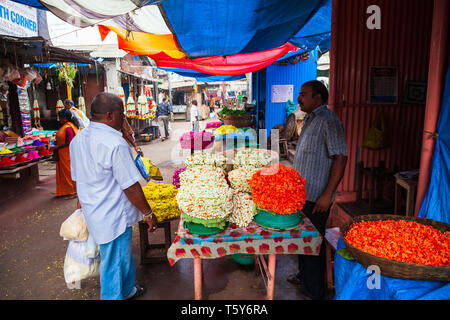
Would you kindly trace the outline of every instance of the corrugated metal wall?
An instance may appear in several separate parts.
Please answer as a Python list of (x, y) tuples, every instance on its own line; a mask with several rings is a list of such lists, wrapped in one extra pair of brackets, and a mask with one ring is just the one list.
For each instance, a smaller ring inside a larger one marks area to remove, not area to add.
[(267, 130), (267, 135), (270, 135), (270, 129), (279, 124), (284, 125), (286, 118), (286, 103), (272, 103), (272, 85), (294, 85), (293, 103), (297, 104), (297, 98), (302, 84), (308, 81), (316, 79), (317, 73), (317, 58), (318, 60), (317, 50), (309, 52), (309, 59), (292, 64), (289, 61), (288, 65), (280, 65), (277, 63), (267, 66), (265, 93), (266, 91), (265, 118), (265, 127)]
[[(428, 74), (433, 0), (333, 0), (332, 41), (330, 55), (330, 96), (329, 107), (333, 108), (343, 123), (346, 130), (347, 144), (349, 155), (348, 163), (343, 181), (339, 187), (339, 191), (355, 191), (355, 169), (359, 148), (375, 116), (377, 106), (382, 107), (389, 134), (390, 144), (388, 148), (378, 151), (362, 149), (359, 156), (366, 166), (377, 166), (380, 161), (385, 161), (386, 166), (390, 168), (397, 166), (401, 170), (419, 169), (425, 105), (409, 104), (404, 103), (407, 81), (416, 81), (427, 82)], [(369, 66), (393, 66), (398, 68), (398, 85), (399, 103), (394, 105), (379, 105), (369, 104)], [(366, 26), (366, 21), (369, 16), (366, 12), (369, 5), (378, 5), (381, 10), (381, 30), (369, 30)]]

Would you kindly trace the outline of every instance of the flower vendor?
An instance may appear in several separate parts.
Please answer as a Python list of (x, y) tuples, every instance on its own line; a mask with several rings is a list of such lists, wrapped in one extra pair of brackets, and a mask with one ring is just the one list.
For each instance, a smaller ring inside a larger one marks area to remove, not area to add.
[[(335, 195), (336, 190), (343, 176), (347, 160), (347, 155), (345, 135), (343, 125), (334, 112), (327, 108), (328, 94), (327, 88), (319, 81), (314, 80), (306, 83), (301, 87), (297, 101), (302, 111), (306, 112), (303, 128), (298, 140), (294, 158), (293, 167), (306, 179), (306, 202), (302, 211), (311, 221), (323, 237), (325, 236), (325, 227)], [(288, 281), (297, 285), (301, 283), (301, 289), (303, 294), (313, 299), (320, 299), (324, 297), (326, 291), (325, 278), (325, 242), (323, 241), (319, 256), (313, 256), (299, 255), (299, 272), (288, 277)]]

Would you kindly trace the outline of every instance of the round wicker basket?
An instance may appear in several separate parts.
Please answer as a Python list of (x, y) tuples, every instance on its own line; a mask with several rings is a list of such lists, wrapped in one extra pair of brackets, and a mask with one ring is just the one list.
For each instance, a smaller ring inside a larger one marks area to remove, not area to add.
[(248, 114), (244, 115), (224, 115), (223, 118), (224, 125), (232, 125), (238, 128), (246, 127), (250, 127), (252, 124), (252, 116)]
[(450, 282), (450, 266), (423, 265), (407, 263), (388, 259), (376, 256), (365, 252), (351, 245), (345, 240), (345, 236), (351, 225), (358, 222), (363, 221), (392, 220), (400, 220), (413, 221), (430, 226), (442, 232), (450, 231), (450, 225), (445, 223), (434, 220), (396, 215), (367, 215), (355, 217), (343, 224), (340, 228), (340, 235), (347, 249), (358, 262), (366, 268), (374, 265), (379, 267), (382, 275), (396, 278), (416, 280), (443, 281)]

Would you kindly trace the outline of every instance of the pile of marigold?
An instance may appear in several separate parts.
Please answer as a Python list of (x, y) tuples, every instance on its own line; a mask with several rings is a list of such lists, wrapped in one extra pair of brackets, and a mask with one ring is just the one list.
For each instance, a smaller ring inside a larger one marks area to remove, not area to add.
[(174, 219), (179, 217), (181, 213), (177, 203), (176, 198), (178, 191), (172, 184), (155, 183), (150, 181), (146, 186), (142, 187), (145, 197), (150, 206), (158, 221), (159, 222), (166, 220)]
[(363, 251), (376, 256), (402, 262), (416, 264), (450, 266), (450, 232), (443, 233), (435, 228), (413, 221), (397, 220), (379, 220), (377, 221), (364, 221), (352, 224), (345, 236), (348, 243)]
[(257, 171), (252, 177), (250, 184), (252, 192), (252, 200), (258, 207), (269, 211), (276, 214), (286, 215), (295, 213), (301, 210), (306, 201), (305, 180), (296, 170), (286, 167), (282, 164), (273, 164)]

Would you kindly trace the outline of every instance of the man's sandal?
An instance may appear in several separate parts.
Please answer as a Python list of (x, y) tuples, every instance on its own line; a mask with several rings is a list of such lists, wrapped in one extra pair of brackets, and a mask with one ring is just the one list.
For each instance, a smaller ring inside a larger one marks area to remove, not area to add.
[(136, 287), (136, 291), (134, 295), (124, 300), (131, 300), (138, 297), (142, 295), (146, 292), (146, 288), (147, 287), (143, 286), (136, 284), (135, 287)]
[(290, 275), (287, 279), (287, 281), (291, 283), (296, 285), (300, 285), (301, 283), (300, 279), (294, 274), (292, 275)]

